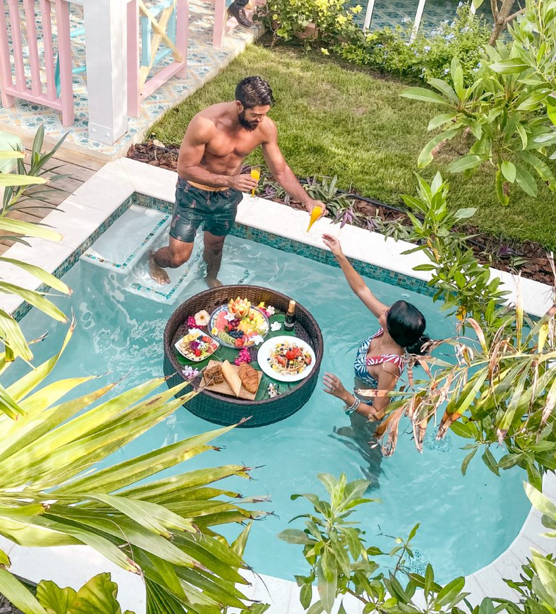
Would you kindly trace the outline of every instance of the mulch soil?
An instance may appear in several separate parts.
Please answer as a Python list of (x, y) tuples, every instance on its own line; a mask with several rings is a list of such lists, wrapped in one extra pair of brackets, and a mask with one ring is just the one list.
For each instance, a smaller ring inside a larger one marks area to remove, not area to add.
[[(457, 229), (466, 234), (475, 235), (470, 243), (475, 255), (480, 262), (501, 270), (516, 273), (515, 266), (516, 260), (524, 261), (519, 266), (519, 271), (524, 278), (532, 279), (553, 286), (554, 279), (546, 250), (538, 243), (527, 241), (521, 243), (505, 240), (478, 232), (475, 227), (468, 225)], [(179, 146), (161, 146), (152, 142), (132, 146), (128, 152), (127, 157), (151, 165), (176, 171), (179, 152)], [(385, 222), (397, 222), (410, 226), (410, 222), (400, 203), (400, 207), (394, 207), (375, 202), (371, 203), (358, 199), (355, 194), (355, 209), (360, 213), (373, 218), (379, 217)], [(287, 203), (294, 208), (302, 208), (299, 203), (292, 202)], [(284, 200), (272, 199), (277, 201), (284, 204)]]
[(0, 595), (0, 614), (23, 614), (20, 610), (11, 605), (4, 597)]

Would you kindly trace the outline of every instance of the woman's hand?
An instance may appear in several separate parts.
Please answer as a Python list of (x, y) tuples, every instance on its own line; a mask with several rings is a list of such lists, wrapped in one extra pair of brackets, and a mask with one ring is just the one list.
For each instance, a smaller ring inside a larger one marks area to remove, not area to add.
[(346, 390), (341, 381), (338, 377), (334, 375), (326, 372), (323, 378), (323, 382), (325, 387), (324, 390), (325, 392), (342, 400), (347, 404), (352, 404), (349, 402), (352, 398), (352, 395)]
[(343, 254), (340, 242), (337, 238), (332, 235), (328, 234), (323, 234), (322, 237), (325, 244), (330, 250), (335, 257), (339, 257)]

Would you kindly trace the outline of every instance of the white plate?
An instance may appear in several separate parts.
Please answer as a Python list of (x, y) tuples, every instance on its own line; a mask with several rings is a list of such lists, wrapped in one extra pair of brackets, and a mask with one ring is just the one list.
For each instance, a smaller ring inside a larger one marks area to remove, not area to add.
[[(301, 339), (296, 337), (284, 335), (270, 338), (262, 344), (258, 352), (257, 362), (264, 373), (273, 379), (283, 382), (295, 382), (305, 379), (312, 371), (316, 362), (316, 357), (314, 352), (310, 345)], [(285, 375), (281, 374), (274, 370), (268, 360), (272, 351), (277, 344), (282, 342), (294, 342), (302, 349), (310, 354), (312, 361), (310, 365), (302, 372), (297, 374)]]
[(206, 336), (210, 338), (213, 342), (217, 344), (216, 350), (210, 354), (203, 357), (191, 357), (185, 354), (181, 347), (181, 341), (187, 334), (178, 340), (175, 344), (175, 348), (183, 357), (192, 362), (200, 362), (209, 358), (217, 351), (220, 345), (218, 341), (212, 338), (208, 333), (204, 332), (199, 329), (191, 328), (188, 334), (197, 334), (197, 336)]

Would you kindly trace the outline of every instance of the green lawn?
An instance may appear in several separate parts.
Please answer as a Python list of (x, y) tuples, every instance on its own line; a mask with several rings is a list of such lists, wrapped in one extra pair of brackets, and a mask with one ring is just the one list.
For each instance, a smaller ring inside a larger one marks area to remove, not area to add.
[[(363, 194), (390, 204), (400, 204), (400, 194), (414, 193), (416, 162), (420, 150), (428, 139), (426, 128), (429, 118), (437, 112), (432, 106), (403, 99), (399, 95), (406, 85), (396, 81), (376, 78), (362, 72), (347, 70), (331, 62), (321, 61), (285, 49), (271, 50), (252, 45), (222, 73), (176, 108), (166, 114), (152, 129), (156, 138), (167, 144), (179, 144), (192, 116), (205, 107), (214, 103), (233, 99), (235, 84), (248, 74), (259, 74), (268, 79), (272, 85), (277, 103), (271, 114), (279, 127), (280, 146), (294, 172), (299, 176), (319, 174), (338, 175), (340, 188), (356, 187)], [(536, 200), (517, 191), (508, 207), (501, 206), (496, 198), (491, 174), (485, 169), (470, 178), (451, 174), (451, 202), (454, 207), (477, 206), (478, 212), (472, 222), (486, 232), (511, 239), (536, 241), (551, 249), (556, 249), (556, 199), (543, 185)], [(423, 176), (430, 179), (441, 166), (437, 163), (422, 171)], [(249, 160), (258, 164), (263, 158), (258, 150)], [(445, 162), (450, 154), (442, 153)]]

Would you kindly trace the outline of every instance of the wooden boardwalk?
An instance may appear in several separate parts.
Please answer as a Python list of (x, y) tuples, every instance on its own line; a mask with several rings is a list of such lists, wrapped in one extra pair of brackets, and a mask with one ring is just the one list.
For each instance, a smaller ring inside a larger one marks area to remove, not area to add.
[[(69, 177), (34, 188), (29, 188), (25, 194), (32, 197), (33, 191), (42, 191), (36, 197), (20, 201), (24, 210), (11, 212), (8, 217), (24, 221), (39, 223), (47, 216), (54, 206), (58, 206), (104, 165), (103, 161), (69, 151), (58, 150), (56, 157), (52, 158), (46, 166), (47, 169), (55, 169), (54, 172), (48, 172), (44, 177), (49, 177), (55, 174), (69, 175)], [(4, 238), (0, 243), (0, 255), (4, 253), (14, 242)], [(30, 148), (30, 143), (25, 142), (26, 148)], [(10, 234), (3, 231), (3, 235)]]

